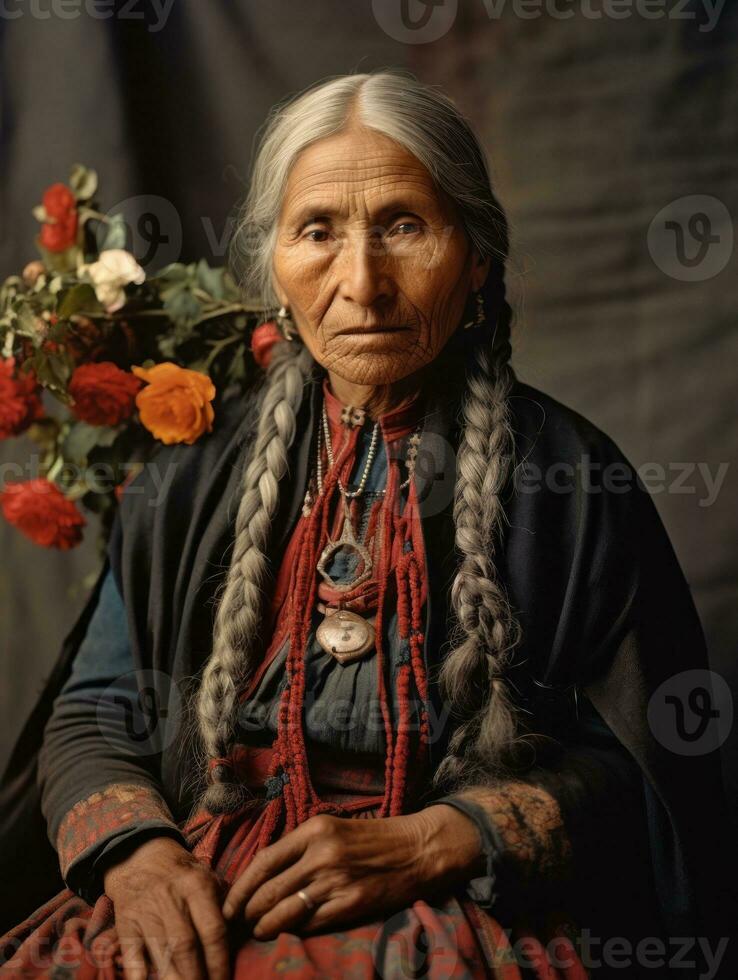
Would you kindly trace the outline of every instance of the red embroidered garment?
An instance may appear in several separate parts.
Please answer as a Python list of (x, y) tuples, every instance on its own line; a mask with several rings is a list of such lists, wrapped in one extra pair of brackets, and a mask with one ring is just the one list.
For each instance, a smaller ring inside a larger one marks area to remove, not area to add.
[[(238, 743), (228, 757), (213, 762), (251, 790), (251, 798), (235, 813), (215, 815), (200, 811), (183, 829), (193, 853), (220, 877), (224, 891), (248, 865), (255, 853), (318, 812), (330, 812), (351, 819), (375, 819), (413, 811), (416, 791), (428, 780), (427, 719), (421, 709), (419, 726), (410, 725), (410, 701), (426, 699), (422, 630), (426, 583), (422, 534), (413, 481), (400, 493), (406, 477), (404, 446), (417, 421), (420, 407), (415, 400), (380, 420), (388, 466), (386, 495), (370, 504), (365, 541), (372, 556), (373, 575), (354, 589), (340, 593), (321, 580), (315, 569), (325, 542), (338, 539), (342, 510), (331, 505), (339, 496), (335, 483), (340, 478), (346, 487), (353, 472), (359, 428), (341, 421), (341, 404), (325, 389), (335, 463), (324, 471), (324, 491), (298, 522), (282, 561), (272, 604), (272, 639), (262, 664), (241, 697), (244, 701), (253, 694), (270, 662), (287, 646), (285, 665), (288, 682), (280, 697), (278, 730), (272, 747)], [(494, 918), (463, 896), (463, 892), (414, 902), (412, 906), (375, 921), (316, 936), (283, 933), (273, 941), (261, 941), (233, 932), (233, 976), (242, 979), (286, 973), (297, 978), (324, 977), (426, 976), (433, 979), (494, 977), (515, 980), (528, 975), (547, 980), (582, 980), (587, 974), (567, 936), (559, 933), (555, 916), (546, 934), (531, 935), (521, 919), (510, 937)], [(374, 618), (376, 682), (382, 705), (385, 754), (353, 752), (341, 755), (304, 737), (305, 652), (317, 602), (334, 603), (340, 599), (343, 606)], [(17, 953), (0, 969), (0, 976), (104, 978), (119, 976), (120, 953), (112, 904), (105, 895), (92, 907), (67, 889), (2, 939), (4, 950)], [(389, 673), (383, 624), (390, 604), (395, 607), (402, 654)], [(387, 678), (392, 676), (395, 690), (387, 690)]]

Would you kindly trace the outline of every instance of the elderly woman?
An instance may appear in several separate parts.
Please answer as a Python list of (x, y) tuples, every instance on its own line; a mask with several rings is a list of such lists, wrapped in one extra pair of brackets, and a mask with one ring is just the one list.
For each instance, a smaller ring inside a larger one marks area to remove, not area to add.
[[(717, 755), (682, 752), (649, 722), (649, 698), (675, 673), (706, 666), (704, 642), (689, 590), (652, 503), (613, 441), (581, 416), (517, 379), (509, 363), (511, 311), (504, 294), (508, 231), (477, 139), (451, 100), (400, 71), (334, 77), (278, 108), (263, 134), (233, 250), (246, 266), (244, 288), (278, 311), (282, 338), (272, 346), (267, 372), (247, 398), (225, 398), (212, 433), (192, 446), (164, 447), (123, 496), (104, 568), (33, 719), (37, 729), (48, 714), (38, 766), (40, 802), (67, 888), (5, 936), (6, 975), (110, 976), (116, 962), (130, 978), (294, 975), (301, 977), (565, 977), (638, 975), (670, 962), (669, 936), (694, 937), (687, 960), (725, 961), (719, 910), (728, 908), (717, 875), (723, 817)], [(32, 750), (27, 732), (14, 758)]]

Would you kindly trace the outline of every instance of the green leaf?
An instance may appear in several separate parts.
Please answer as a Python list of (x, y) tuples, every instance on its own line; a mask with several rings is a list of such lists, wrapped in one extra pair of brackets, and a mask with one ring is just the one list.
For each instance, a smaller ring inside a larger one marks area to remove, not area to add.
[(229, 382), (240, 382), (245, 378), (246, 372), (245, 347), (245, 343), (241, 342), (236, 347), (233, 353), (233, 357), (227, 372), (227, 378)]
[(99, 247), (99, 252), (112, 249), (125, 249), (128, 235), (128, 227), (125, 218), (122, 214), (115, 214), (109, 216), (107, 227), (103, 240)]
[(207, 373), (208, 367), (208, 357), (201, 357), (187, 364), (188, 369), (202, 373)]
[(180, 342), (189, 335), (190, 329), (202, 314), (202, 306), (188, 290), (178, 290), (175, 294), (167, 298), (164, 303), (165, 309), (175, 323)]
[(164, 281), (176, 281), (181, 282), (187, 280), (189, 274), (187, 266), (181, 263), (174, 262), (164, 267), (150, 279), (153, 281), (163, 280)]
[(231, 301), (237, 301), (241, 299), (241, 295), (240, 290), (230, 273), (227, 269), (222, 269), (222, 280), (225, 298)]
[(16, 333), (37, 340), (39, 336), (39, 331), (36, 322), (37, 318), (31, 307), (27, 304), (24, 304), (17, 309), (17, 318), (14, 327)]
[(65, 456), (79, 463), (85, 462), (93, 449), (97, 446), (111, 446), (118, 434), (118, 428), (106, 426), (94, 426), (79, 420), (73, 424), (63, 443), (63, 451)]
[(200, 288), (218, 300), (223, 299), (225, 294), (223, 280), (223, 270), (219, 269), (211, 268), (204, 259), (201, 259), (197, 266), (197, 281)]
[(36, 237), (35, 244), (46, 266), (53, 271), (59, 273), (74, 272), (84, 258), (82, 250), (78, 245), (74, 245), (62, 252), (50, 252), (41, 245), (40, 237)]
[(67, 386), (75, 367), (75, 363), (69, 354), (65, 352), (59, 352), (49, 355), (48, 360), (50, 375), (53, 382), (50, 386), (63, 391), (66, 393)]
[(56, 312), (60, 318), (67, 319), (75, 313), (82, 310), (99, 312), (102, 308), (97, 300), (94, 289), (89, 283), (79, 283), (61, 293)]
[(40, 348), (31, 360), (31, 364), (40, 384), (54, 393), (64, 403), (69, 403), (69, 396), (67, 390), (67, 382), (74, 364), (69, 356), (58, 353), (52, 355)]
[(82, 463), (87, 459), (87, 455), (97, 442), (98, 434), (96, 427), (83, 422), (77, 422), (71, 426), (70, 430), (63, 443), (63, 452), (65, 456), (77, 462)]
[(177, 342), (175, 337), (168, 335), (163, 335), (158, 338), (157, 343), (158, 348), (162, 356), (167, 360), (172, 359), (176, 356), (176, 352)]
[(88, 200), (93, 197), (98, 187), (98, 177), (96, 171), (88, 168), (81, 164), (75, 164), (72, 169), (70, 177), (70, 186), (77, 200)]
[(97, 426), (96, 428), (99, 434), (97, 441), (97, 446), (107, 447), (111, 446), (114, 442), (118, 435), (119, 431), (116, 427), (104, 426)]
[(174, 297), (188, 288), (186, 283), (173, 282), (172, 284), (165, 286), (159, 288), (159, 297), (164, 305)]

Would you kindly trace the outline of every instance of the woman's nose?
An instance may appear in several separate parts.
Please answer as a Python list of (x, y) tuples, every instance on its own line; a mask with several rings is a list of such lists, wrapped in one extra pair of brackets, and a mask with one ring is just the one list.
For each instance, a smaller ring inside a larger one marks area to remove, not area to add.
[(388, 257), (380, 240), (369, 234), (346, 242), (341, 251), (339, 262), (340, 290), (342, 298), (365, 307), (373, 305), (392, 294), (393, 286), (389, 268)]

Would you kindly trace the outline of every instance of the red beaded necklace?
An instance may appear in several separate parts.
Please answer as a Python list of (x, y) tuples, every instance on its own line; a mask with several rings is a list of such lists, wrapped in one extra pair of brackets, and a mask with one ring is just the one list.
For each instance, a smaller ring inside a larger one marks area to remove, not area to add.
[[(385, 747), (385, 788), (379, 816), (402, 814), (406, 802), (409, 772), (419, 774), (426, 759), (429, 735), (422, 624), (425, 587), (422, 533), (414, 478), (407, 481), (402, 460), (388, 452), (386, 492), (372, 507), (364, 539), (372, 545), (372, 576), (340, 595), (341, 608), (376, 608), (374, 631), (378, 692), (383, 720)], [(279, 632), (290, 637), (286, 665), (287, 681), (281, 696), (272, 765), (267, 783), (267, 811), (259, 842), (261, 847), (269, 843), (283, 820), (287, 831), (319, 812), (344, 813), (340, 803), (320, 799), (311, 780), (303, 724), (305, 692), (305, 659), (317, 601), (331, 599), (331, 586), (320, 578), (317, 566), (338, 518), (332, 508), (340, 483), (347, 486), (353, 465), (360, 420), (351, 408), (342, 407), (341, 419), (348, 430), (322, 480), (322, 488), (305, 509), (295, 531), (294, 557), (287, 596), (286, 626)], [(395, 668), (396, 690), (396, 718), (387, 695), (388, 666), (383, 633), (388, 603), (396, 596), (400, 653)], [(412, 699), (416, 692), (421, 701), (419, 730), (412, 732)], [(393, 417), (380, 420), (383, 438), (398, 437)], [(334, 419), (337, 406), (335, 397), (323, 386)], [(400, 486), (408, 486), (404, 502)]]

